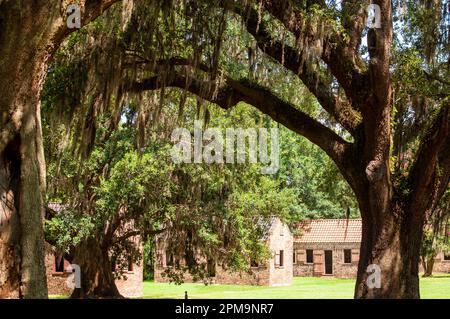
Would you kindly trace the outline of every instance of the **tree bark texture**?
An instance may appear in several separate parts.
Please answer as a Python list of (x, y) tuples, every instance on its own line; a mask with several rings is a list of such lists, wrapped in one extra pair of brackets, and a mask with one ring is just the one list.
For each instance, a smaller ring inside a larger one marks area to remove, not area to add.
[[(45, 191), (45, 162), (43, 150), (40, 110), (40, 96), (50, 59), (65, 37), (72, 31), (67, 28), (67, 1), (49, 0), (24, 1), (2, 0), (0, 5), (0, 183), (0, 298), (47, 298), (47, 290), (44, 261), (43, 198)], [(83, 14), (82, 24), (88, 23), (117, 0), (100, 0), (98, 1), (80, 1)]]
[(99, 238), (91, 237), (82, 242), (73, 250), (72, 255), (73, 256), (72, 263), (79, 265), (81, 272), (81, 288), (74, 290), (70, 298), (123, 298), (116, 287), (115, 280), (112, 269), (112, 265), (108, 254), (109, 250), (109, 245), (104, 246), (100, 243), (104, 242)]

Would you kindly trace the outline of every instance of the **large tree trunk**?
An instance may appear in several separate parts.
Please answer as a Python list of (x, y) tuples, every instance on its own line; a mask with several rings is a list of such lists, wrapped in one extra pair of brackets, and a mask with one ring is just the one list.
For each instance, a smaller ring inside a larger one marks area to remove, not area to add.
[[(412, 206), (409, 193), (394, 187), (390, 166), (390, 106), (390, 98), (380, 105), (373, 101), (367, 108), (367, 117), (373, 119), (365, 127), (364, 141), (356, 152), (354, 162), (358, 167), (349, 179), (358, 201), (362, 219), (362, 237), (355, 294), (355, 298), (420, 298), (418, 270), (420, 259), (420, 251), (425, 215), (426, 205)], [(422, 198), (414, 198), (415, 202), (428, 203), (426, 196), (422, 194)], [(380, 277), (379, 286), (373, 281), (378, 274)], [(357, 158), (363, 154), (362, 159)], [(390, 92), (390, 87), (385, 91)]]
[[(0, 212), (0, 296), (9, 297), (39, 298), (47, 296), (44, 262), (44, 247), (42, 195), (45, 185), (45, 168), (42, 150), (42, 142), (40, 130), (39, 105), (40, 88), (34, 77), (29, 80), (19, 80), (11, 84), (11, 90), (23, 92), (27, 89), (27, 95), (14, 96), (11, 105), (15, 105), (15, 109), (24, 112), (20, 125), (20, 129), (12, 134), (0, 152), (0, 195), (1, 199)], [(0, 81), (5, 81), (4, 77)], [(20, 274), (16, 273), (20, 270)]]
[[(45, 163), (43, 149), (40, 113), (40, 95), (47, 70), (49, 60), (66, 35), (75, 30), (69, 30), (65, 22), (67, 2), (57, 0), (49, 1), (29, 1), (1, 0), (0, 5), (0, 298), (47, 298), (47, 290), (44, 261), (43, 204), (43, 196), (45, 189)], [(89, 1), (84, 8), (83, 25), (100, 15), (103, 10), (120, 0), (101, 0), (93, 2)]]
[(1, 117), (0, 148), (0, 264), (0, 298), (47, 298), (47, 290), (44, 261), (43, 205), (42, 196), (45, 185), (45, 167), (43, 155), (42, 138), (40, 119), (40, 95), (45, 75), (48, 56), (48, 50), (39, 44), (42, 40), (34, 23), (39, 22), (39, 10), (31, 6), (19, 7), (11, 1), (3, 3), (0, 9), (0, 113)]
[[(362, 237), (356, 287), (355, 288), (355, 298), (394, 298), (413, 299), (420, 298), (419, 285), (419, 276), (420, 250), (423, 232), (424, 214), (414, 214), (403, 207), (408, 207), (406, 200), (395, 199), (390, 202), (386, 211), (374, 211), (380, 207), (373, 197), (370, 201), (367, 197), (364, 205), (360, 205), (362, 217)], [(376, 267), (380, 270), (380, 278), (379, 287), (374, 285), (375, 273), (372, 273)]]
[(80, 266), (81, 274), (81, 288), (75, 289), (70, 298), (123, 298), (119, 292), (116, 286), (109, 255), (108, 254), (109, 246), (100, 244), (102, 241), (98, 238), (93, 238), (91, 237), (81, 243), (74, 248), (72, 254), (73, 258), (72, 263)]
[(19, 194), (20, 168), (19, 142), (18, 139), (9, 143), (5, 149), (0, 155), (0, 196), (1, 200), (0, 207), (0, 298), (15, 298), (19, 297), (20, 273), (20, 264), (21, 260), (20, 255), (20, 224), (19, 217), (16, 213), (19, 203), (13, 199)]
[[(345, 172), (358, 200), (362, 219), (362, 238), (355, 294), (355, 298), (420, 298), (419, 287), (418, 270), (420, 259), (420, 246), (425, 213), (425, 207), (415, 210), (409, 203), (410, 199), (405, 191), (396, 189), (390, 166), (391, 162), (390, 154), (392, 133), (391, 131), (392, 85), (390, 77), (390, 65), (392, 34), (392, 13), (391, 2), (386, 0), (377, 0), (373, 2), (381, 8), (381, 28), (370, 28), (367, 37), (370, 58), (369, 67), (369, 84), (367, 88), (371, 92), (365, 101), (359, 105), (363, 118), (363, 126), (356, 139), (356, 148), (353, 154), (353, 163), (356, 167), (356, 172)], [(426, 198), (420, 199), (427, 203)]]
[(0, 214), (0, 296), (7, 297), (41, 298), (47, 296), (44, 262), (44, 245), (42, 192), (45, 186), (45, 168), (42, 153), (42, 141), (40, 131), (38, 113), (36, 109), (40, 107), (38, 101), (40, 89), (29, 85), (29, 80), (21, 83), (14, 83), (14, 89), (23, 90), (28, 89), (28, 95), (20, 101), (14, 101), (15, 105), (22, 109), (33, 109), (22, 118), (21, 127), (7, 142), (6, 146), (0, 152), (0, 195), (1, 199)]

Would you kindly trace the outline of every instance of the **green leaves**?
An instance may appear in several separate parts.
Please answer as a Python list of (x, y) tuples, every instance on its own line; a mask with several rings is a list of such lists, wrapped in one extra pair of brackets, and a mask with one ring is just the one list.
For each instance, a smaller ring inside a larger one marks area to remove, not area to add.
[(50, 220), (46, 220), (45, 227), (46, 225), (46, 232), (47, 240), (54, 244), (58, 249), (67, 253), (71, 247), (76, 246), (79, 242), (93, 233), (95, 225), (91, 216), (81, 215), (74, 209), (67, 208), (63, 208), (56, 216)]
[(165, 148), (164, 150), (153, 153), (149, 150), (139, 155), (135, 150), (127, 153), (112, 167), (111, 172), (107, 178), (101, 178), (100, 185), (94, 188), (97, 197), (96, 206), (98, 212), (107, 216), (117, 213), (122, 209), (130, 209), (136, 206), (146, 207), (151, 203), (161, 202), (165, 198), (170, 198), (170, 181), (169, 176), (170, 168), (170, 161)]

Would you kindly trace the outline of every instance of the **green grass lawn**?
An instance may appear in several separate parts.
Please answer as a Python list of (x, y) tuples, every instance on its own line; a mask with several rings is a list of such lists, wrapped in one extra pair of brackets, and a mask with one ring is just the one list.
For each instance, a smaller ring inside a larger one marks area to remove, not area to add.
[[(352, 299), (355, 281), (351, 279), (319, 278), (313, 277), (295, 277), (292, 286), (282, 287), (272, 287), (229, 285), (214, 285), (206, 286), (202, 284), (184, 284), (179, 286), (172, 284), (148, 282), (144, 282), (144, 298), (154, 299), (155, 298), (183, 298), (186, 290), (190, 299), (261, 299), (265, 298), (272, 299), (281, 299), (285, 298), (300, 299)], [(420, 282), (421, 298), (426, 299), (450, 298), (450, 274), (437, 274), (430, 278), (421, 278)]]

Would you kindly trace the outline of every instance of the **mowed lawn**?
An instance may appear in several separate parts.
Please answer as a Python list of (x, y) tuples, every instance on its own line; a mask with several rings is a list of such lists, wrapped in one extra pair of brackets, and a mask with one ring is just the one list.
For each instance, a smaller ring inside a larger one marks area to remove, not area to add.
[[(266, 287), (252, 286), (230, 285), (212, 285), (206, 286), (202, 284), (185, 284), (179, 285), (163, 283), (144, 282), (144, 298), (151, 299), (156, 299), (160, 298), (169, 299), (179, 299), (184, 297), (186, 290), (190, 299), (284, 299), (351, 299), (353, 295), (355, 281), (351, 279), (346, 279), (303, 277), (295, 277), (292, 286), (284, 287)], [(437, 274), (430, 278), (420, 278), (421, 299), (450, 299), (450, 274)]]

